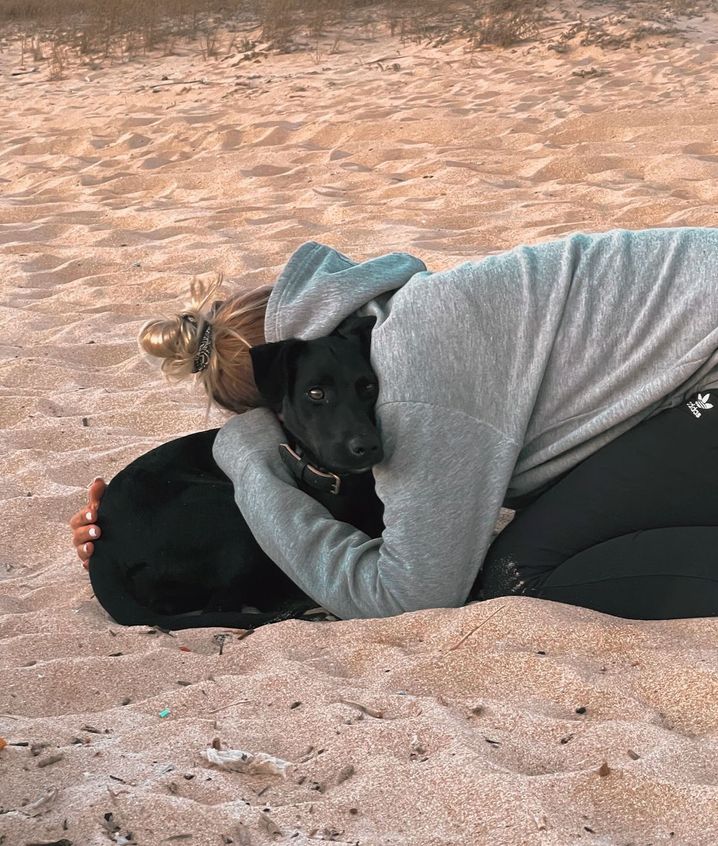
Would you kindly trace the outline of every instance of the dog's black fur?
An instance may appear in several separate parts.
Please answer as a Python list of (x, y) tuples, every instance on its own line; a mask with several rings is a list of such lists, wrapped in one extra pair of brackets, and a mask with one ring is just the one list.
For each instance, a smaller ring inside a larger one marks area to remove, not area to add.
[[(212, 459), (212, 445), (218, 430), (214, 429), (174, 440), (140, 457), (114, 477), (103, 496), (98, 517), (102, 532), (90, 562), (90, 579), (98, 601), (120, 625), (153, 625), (167, 630), (211, 626), (249, 628), (300, 615), (318, 604), (299, 589), (259, 548), (235, 503), (233, 485)], [(340, 494), (317, 491), (298, 480), (298, 486), (323, 504), (338, 519), (352, 524), (374, 538), (381, 535), (383, 507), (375, 493), (371, 467), (383, 457), (373, 418), (377, 380), (368, 359), (371, 318), (346, 320), (333, 336), (312, 341), (290, 340), (251, 348), (256, 385), (271, 409), (278, 413), (292, 444), (315, 466), (341, 475)], [(242, 611), (244, 605), (259, 608), (258, 612)]]

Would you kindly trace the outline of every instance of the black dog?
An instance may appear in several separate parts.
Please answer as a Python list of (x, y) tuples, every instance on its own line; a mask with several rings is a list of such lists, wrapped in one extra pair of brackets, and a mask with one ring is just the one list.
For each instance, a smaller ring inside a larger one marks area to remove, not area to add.
[[(261, 551), (236, 506), (232, 484), (211, 458), (216, 429), (174, 440), (137, 459), (113, 478), (102, 499), (98, 517), (103, 533), (90, 562), (90, 579), (98, 601), (118, 623), (126, 625), (155, 625), (167, 630), (211, 626), (247, 628), (301, 615), (318, 604), (304, 593)], [(383, 507), (375, 493), (371, 467), (384, 457), (373, 417), (377, 381), (368, 359), (371, 318), (346, 320), (333, 336), (312, 341), (292, 340), (262, 345), (251, 350), (255, 381), (268, 406), (277, 412), (289, 436), (279, 453), (296, 478), (298, 486), (323, 504), (335, 518), (352, 524), (374, 538), (381, 535)], [(243, 610), (247, 605), (259, 611)]]

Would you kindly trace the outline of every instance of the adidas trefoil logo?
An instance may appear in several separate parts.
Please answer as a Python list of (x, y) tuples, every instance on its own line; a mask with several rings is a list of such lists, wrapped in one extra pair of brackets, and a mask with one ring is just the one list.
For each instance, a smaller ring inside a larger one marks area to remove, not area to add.
[(710, 393), (704, 395), (698, 394), (697, 404), (700, 408), (705, 409), (709, 409), (714, 408), (712, 404), (708, 402), (710, 397)]
[(713, 408), (713, 404), (709, 402), (710, 396), (710, 392), (703, 395), (699, 393), (696, 400), (687, 403), (689, 409), (697, 419), (701, 417), (701, 410), (707, 410)]

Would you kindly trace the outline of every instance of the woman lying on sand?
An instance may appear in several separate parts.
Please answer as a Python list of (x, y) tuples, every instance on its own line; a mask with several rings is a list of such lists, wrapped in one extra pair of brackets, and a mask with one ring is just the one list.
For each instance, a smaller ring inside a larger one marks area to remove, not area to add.
[[(236, 295), (213, 315), (206, 308), (193, 323), (178, 317), (144, 332), (143, 348), (165, 359), (163, 368), (174, 375), (189, 374), (202, 338), (208, 355), (199, 377), (212, 401), (236, 413), (217, 434), (213, 456), (234, 485), (236, 502), (258, 542), (276, 564), (311, 597), (339, 618), (382, 617), (425, 608), (461, 606), (469, 599), (518, 594), (555, 600), (633, 618), (718, 616), (718, 228), (665, 229), (574, 236), (536, 246), (526, 246), (434, 273), (409, 254), (394, 253), (359, 263), (313, 241), (295, 251), (274, 287)], [(386, 456), (373, 470), (387, 528), (377, 540), (336, 519), (292, 482), (277, 452), (283, 433), (274, 413), (260, 405), (247, 346), (295, 337), (310, 339), (326, 335), (351, 314), (376, 316), (370, 351), (380, 388), (375, 412)], [(87, 566), (101, 531), (95, 520), (105, 483), (97, 479), (90, 488), (89, 504), (70, 520), (78, 555)], [(512, 523), (490, 543), (501, 505), (518, 511)], [(202, 519), (210, 532), (212, 514)]]

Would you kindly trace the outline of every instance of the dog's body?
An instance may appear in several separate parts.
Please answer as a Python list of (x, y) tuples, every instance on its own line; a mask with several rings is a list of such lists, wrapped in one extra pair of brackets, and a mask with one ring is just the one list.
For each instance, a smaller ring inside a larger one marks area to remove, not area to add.
[[(138, 459), (114, 477), (104, 494), (98, 517), (103, 533), (91, 560), (90, 577), (98, 601), (118, 623), (126, 625), (154, 625), (167, 629), (213, 626), (248, 628), (300, 614), (318, 604), (304, 593), (261, 551), (235, 503), (233, 485), (211, 458), (216, 429), (170, 441)], [(377, 381), (368, 361), (368, 319), (350, 322), (334, 336), (307, 342), (292, 340), (251, 349), (257, 387), (291, 434), (282, 456), (297, 478), (297, 485), (324, 505), (336, 519), (353, 524), (371, 537), (381, 536), (383, 508), (374, 491), (374, 480), (369, 468), (383, 457), (373, 418)], [(247, 606), (257, 608), (258, 612), (241, 610)]]

